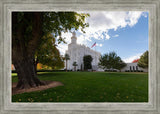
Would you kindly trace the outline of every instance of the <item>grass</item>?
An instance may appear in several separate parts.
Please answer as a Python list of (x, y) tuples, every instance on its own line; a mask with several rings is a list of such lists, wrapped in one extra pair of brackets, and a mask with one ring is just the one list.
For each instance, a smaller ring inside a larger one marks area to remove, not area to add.
[[(39, 72), (38, 75), (39, 79), (44, 80), (50, 80), (63, 82), (64, 86), (61, 86), (41, 91), (26, 93), (14, 95), (12, 97), (12, 102), (148, 102), (148, 74), (146, 73), (122, 73), (116, 72), (114, 73), (104, 72), (55, 72)], [(12, 82), (17, 82), (17, 78), (16, 74), (12, 74)]]

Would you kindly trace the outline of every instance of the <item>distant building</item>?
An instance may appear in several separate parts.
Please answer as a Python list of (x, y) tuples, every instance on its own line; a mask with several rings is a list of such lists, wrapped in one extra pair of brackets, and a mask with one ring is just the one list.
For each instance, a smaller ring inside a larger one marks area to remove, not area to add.
[(126, 66), (122, 69), (120, 70), (123, 72), (127, 72), (125, 71), (129, 72), (134, 71), (132, 72), (136, 71), (139, 71), (148, 72), (148, 69), (147, 68), (145, 69), (138, 66), (138, 62), (133, 62), (135, 63), (126, 63)]
[[(115, 71), (120, 72), (118, 71), (125, 72), (148, 72), (148, 68), (143, 68), (138, 66), (138, 63), (139, 59), (134, 60), (132, 63), (126, 63), (126, 66), (120, 70), (114, 69), (104, 69), (105, 71), (109, 70), (107, 71)], [(102, 71), (103, 71), (103, 70), (102, 69)]]
[(86, 55), (91, 55), (93, 59), (92, 62), (92, 70), (96, 70), (97, 72), (98, 68), (99, 59), (101, 55), (99, 52), (93, 50), (88, 47), (84, 46), (86, 45), (81, 45), (77, 44), (77, 39), (76, 34), (74, 31), (71, 38), (71, 42), (72, 43), (68, 44), (68, 50), (65, 52), (70, 56), (70, 60), (68, 60), (68, 62), (67, 69), (70, 70), (74, 70), (73, 62), (77, 62), (78, 66), (77, 65), (76, 70), (82, 70), (84, 69), (83, 58)]

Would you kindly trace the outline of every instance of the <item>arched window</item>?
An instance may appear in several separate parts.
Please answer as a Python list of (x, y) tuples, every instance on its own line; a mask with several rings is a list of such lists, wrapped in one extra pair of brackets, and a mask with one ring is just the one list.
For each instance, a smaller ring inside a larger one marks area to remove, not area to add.
[(133, 71), (135, 71), (135, 67), (133, 65)]
[(130, 67), (130, 72), (132, 69), (130, 65)]

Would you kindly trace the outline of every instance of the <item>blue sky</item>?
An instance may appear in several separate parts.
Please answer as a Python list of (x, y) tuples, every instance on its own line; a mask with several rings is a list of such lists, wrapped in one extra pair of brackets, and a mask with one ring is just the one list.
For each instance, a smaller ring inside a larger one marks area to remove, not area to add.
[[(148, 12), (133, 11), (131, 12), (86, 12), (84, 13), (89, 13), (90, 15), (91, 16), (86, 19), (86, 22), (88, 22), (90, 26), (84, 30), (87, 32), (85, 34), (80, 31), (80, 30), (76, 31), (77, 39), (77, 43), (79, 44), (83, 44), (89, 47), (90, 47), (96, 42), (97, 46), (91, 49), (98, 51), (102, 54), (109, 53), (107, 52), (115, 51), (119, 57), (120, 56), (126, 63), (131, 62), (135, 59), (139, 58), (147, 49), (148, 51)], [(63, 54), (64, 54), (67, 49), (67, 44), (60, 44), (58, 47), (62, 55)], [(66, 37), (66, 40), (68, 44), (72, 41), (70, 39), (72, 35), (71, 33), (63, 33), (62, 36)]]

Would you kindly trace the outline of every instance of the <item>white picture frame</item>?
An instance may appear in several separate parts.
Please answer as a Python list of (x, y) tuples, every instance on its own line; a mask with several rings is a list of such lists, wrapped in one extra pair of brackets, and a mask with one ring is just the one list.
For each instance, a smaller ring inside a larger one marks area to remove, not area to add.
[[(98, 114), (104, 113), (111, 114), (160, 114), (160, 34), (159, 30), (160, 26), (160, 0), (101, 0), (91, 0), (87, 1), (83, 0), (67, 0), (69, 1), (61, 0), (6, 0), (4, 1), (0, 1), (0, 114), (6, 113), (19, 114), (31, 113), (36, 114), (41, 114), (48, 113), (46, 114), (55, 113), (62, 114), (66, 113), (70, 114), (81, 113), (89, 114), (87, 113)], [(89, 103), (12, 103), (11, 100), (11, 43), (12, 45), (11, 38), (11, 12), (15, 11), (148, 11), (149, 13), (149, 94), (149, 103), (112, 103), (108, 102), (104, 103), (93, 103), (95, 102)]]

